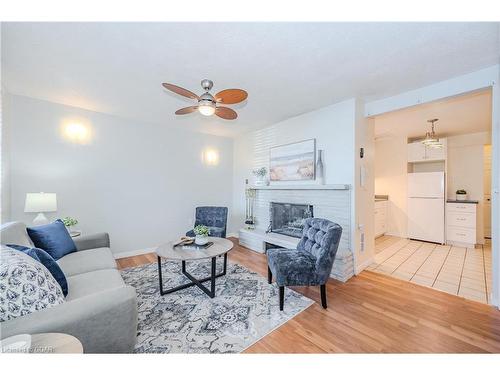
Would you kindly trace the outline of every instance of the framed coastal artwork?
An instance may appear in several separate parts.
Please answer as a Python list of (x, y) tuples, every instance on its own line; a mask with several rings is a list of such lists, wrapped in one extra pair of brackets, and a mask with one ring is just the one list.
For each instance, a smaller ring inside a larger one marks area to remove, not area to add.
[(299, 142), (273, 147), (270, 150), (270, 181), (290, 181), (315, 180), (315, 162), (316, 144), (315, 139), (310, 139)]

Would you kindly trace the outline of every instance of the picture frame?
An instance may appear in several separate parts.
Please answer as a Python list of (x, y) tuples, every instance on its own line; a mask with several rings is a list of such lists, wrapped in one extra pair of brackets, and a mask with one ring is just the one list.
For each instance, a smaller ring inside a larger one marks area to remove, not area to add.
[(295, 142), (277, 146), (271, 147), (269, 153), (269, 173), (270, 181), (274, 182), (283, 181), (308, 181), (315, 180), (316, 176), (316, 139), (308, 139), (301, 141)]

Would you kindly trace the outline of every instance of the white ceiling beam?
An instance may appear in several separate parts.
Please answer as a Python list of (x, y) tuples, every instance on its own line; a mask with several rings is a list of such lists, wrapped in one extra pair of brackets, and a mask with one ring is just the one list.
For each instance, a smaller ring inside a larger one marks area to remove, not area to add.
[(470, 92), (490, 87), (498, 83), (498, 75), (499, 65), (496, 65), (471, 73), (463, 75), (431, 85), (399, 94), (395, 96), (369, 102), (365, 104), (365, 116), (370, 117), (397, 110), (446, 98), (464, 94)]

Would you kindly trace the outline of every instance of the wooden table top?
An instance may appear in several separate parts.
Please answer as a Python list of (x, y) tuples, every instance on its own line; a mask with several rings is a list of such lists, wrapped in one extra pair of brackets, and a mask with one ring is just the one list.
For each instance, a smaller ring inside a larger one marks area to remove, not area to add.
[(156, 254), (161, 257), (166, 259), (183, 261), (188, 260), (197, 260), (211, 258), (227, 253), (233, 248), (233, 244), (229, 239), (214, 237), (208, 237), (208, 241), (214, 244), (204, 250), (191, 250), (183, 249), (182, 246), (173, 247), (174, 240), (160, 246), (156, 249)]

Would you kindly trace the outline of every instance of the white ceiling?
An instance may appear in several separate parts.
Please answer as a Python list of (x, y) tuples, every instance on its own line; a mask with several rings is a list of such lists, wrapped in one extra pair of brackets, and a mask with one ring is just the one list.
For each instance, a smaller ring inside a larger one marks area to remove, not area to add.
[(425, 136), (425, 133), (430, 130), (430, 125), (427, 120), (435, 118), (440, 119), (435, 125), (435, 130), (438, 136), (450, 136), (462, 134), (491, 131), (492, 123), (492, 113), (491, 90), (486, 90), (445, 100), (417, 106), (409, 108), (375, 117), (375, 137), (379, 139), (382, 138), (396, 136), (405, 136), (409, 138), (419, 138)]
[[(180, 126), (197, 131), (229, 136), (268, 125), (305, 112), (355, 96), (369, 100), (382, 98), (496, 64), (500, 53), (498, 23), (221, 23), (217, 24), (189, 23), (3, 23), (2, 28), (2, 64), (5, 89), (10, 92), (166, 126)], [(214, 80), (214, 92), (226, 88), (242, 88), (250, 92), (246, 103), (234, 106), (240, 117), (235, 121), (226, 121), (215, 117), (205, 118), (198, 114), (176, 117), (174, 111), (191, 103), (186, 99), (167, 92), (161, 86), (162, 81), (174, 83), (197, 93), (202, 92), (199, 83), (203, 77)]]

